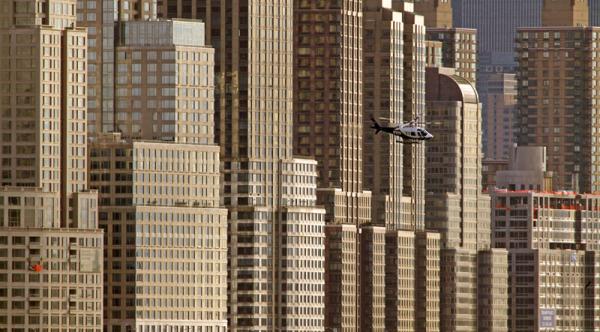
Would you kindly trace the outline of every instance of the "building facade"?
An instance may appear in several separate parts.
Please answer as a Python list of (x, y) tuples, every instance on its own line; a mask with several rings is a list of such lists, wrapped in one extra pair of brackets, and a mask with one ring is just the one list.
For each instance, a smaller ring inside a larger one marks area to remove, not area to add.
[(120, 27), (115, 22), (155, 19), (157, 15), (156, 0), (123, 0), (119, 1), (107, 0), (87, 0), (85, 1), (77, 1), (77, 22), (79, 26), (87, 27), (89, 35), (88, 52), (88, 129), (91, 137), (99, 133), (106, 133), (118, 130), (115, 125), (117, 108), (115, 96), (116, 62), (115, 49)]
[[(597, 114), (597, 88), (596, 84), (598, 72), (594, 55), (598, 53), (597, 40), (600, 36), (600, 30), (592, 27), (568, 26), (546, 26), (540, 28), (525, 28), (519, 29), (516, 42), (518, 63), (517, 83), (518, 87), (517, 103), (518, 111), (518, 145), (539, 145), (548, 147), (548, 170), (555, 173), (554, 188), (587, 192), (597, 191), (600, 187), (600, 175), (596, 159), (596, 144), (598, 132), (595, 127)], [(572, 128), (576, 128), (581, 135), (571, 136)], [(548, 24), (556, 23), (548, 13)], [(550, 2), (545, 10), (551, 11)], [(578, 11), (578, 6), (572, 11)]]
[[(503, 285), (496, 280), (493, 287), (489, 287), (490, 279), (507, 277), (501, 274), (495, 276), (488, 270), (502, 262), (507, 252), (502, 251), (490, 252), (489, 196), (482, 194), (481, 171), (482, 159), (480, 130), (481, 126), (481, 112), (478, 95), (472, 82), (456, 74), (452, 68), (427, 68), (427, 101), (428, 119), (433, 123), (427, 128), (436, 135), (436, 140), (427, 143), (427, 171), (426, 228), (440, 232), (441, 237), (440, 266), (440, 331), (477, 331), (490, 326), (490, 321), (500, 320), (507, 307), (502, 300)], [(506, 331), (506, 326), (496, 325), (493, 331)], [(501, 299), (497, 301), (489, 301), (490, 298)], [(487, 255), (485, 260), (479, 255)], [(478, 278), (481, 271), (482, 278)]]
[(597, 303), (598, 283), (596, 263), (597, 259), (598, 239), (592, 230), (598, 227), (598, 212), (599, 196), (589, 194), (577, 194), (570, 192), (549, 192), (496, 190), (492, 193), (493, 219), (493, 246), (497, 248), (506, 248), (509, 252), (509, 330), (514, 331), (578, 330), (593, 330), (598, 328), (598, 313)]
[(458, 75), (475, 83), (477, 74), (477, 31), (473, 29), (459, 28), (447, 28), (433, 27), (427, 26), (427, 40), (438, 41), (442, 43), (442, 66), (455, 69)]
[[(206, 42), (215, 48), (215, 140), (221, 146), (222, 202), (229, 211), (228, 331), (264, 331), (278, 329), (293, 331), (321, 331), (324, 325), (324, 250), (326, 245), (324, 215), (327, 211), (316, 207), (317, 165), (313, 160), (294, 158), (292, 145), (293, 137), (293, 104), (295, 92), (293, 88), (293, 2), (270, 1), (258, 4), (215, 1), (180, 1), (166, 0), (158, 4), (158, 16), (173, 18), (179, 17), (200, 19), (205, 22)], [(361, 201), (368, 207), (369, 201)]]
[(589, 25), (592, 26), (600, 26), (600, 1), (596, 0), (589, 0), (588, 2), (589, 14)]
[[(325, 266), (336, 265), (342, 267), (340, 271), (326, 269), (325, 284), (325, 318), (325, 329), (356, 330), (361, 324), (360, 229), (361, 225), (369, 223), (371, 219), (371, 192), (363, 189), (363, 57), (363, 10), (361, 1), (332, 2), (295, 1), (293, 11), (294, 42), (293, 47), (294, 119), (293, 134), (294, 139), (293, 152), (298, 155), (314, 158), (318, 161), (318, 202), (326, 208), (325, 222), (335, 226), (327, 227)], [(338, 275), (352, 284), (345, 288), (335, 281)], [(342, 250), (326, 251), (336, 246)], [(350, 246), (347, 242), (352, 240), (356, 243)]]
[(415, 0), (415, 8), (416, 12), (424, 16), (425, 20), (425, 25), (428, 27), (451, 28), (453, 25), (453, 20), (452, 1), (448, 0)]
[(578, 26), (582, 27), (589, 26), (589, 13), (588, 0), (566, 0), (552, 1), (544, 0), (542, 10), (542, 26)]
[[(404, 148), (393, 135), (377, 135), (370, 129), (373, 119), (392, 125), (402, 124), (406, 121), (404, 112), (422, 111), (418, 94), (422, 94), (422, 79), (425, 42), (422, 38), (423, 16), (415, 15), (410, 3), (391, 3), (374, 0), (363, 2), (363, 108), (363, 186), (372, 192), (371, 224), (386, 228), (385, 247), (379, 247), (394, 258), (386, 263), (384, 288), (373, 287), (371, 280), (377, 280), (375, 275), (370, 275), (370, 269), (361, 269), (361, 323), (371, 325), (364, 317), (379, 317), (379, 308), (362, 299), (380, 299), (382, 290), (385, 300), (385, 328), (391, 330), (439, 331), (439, 233), (424, 231), (423, 216), (417, 213), (421, 211), (423, 201), (417, 198), (424, 190), (423, 169), (420, 163), (420, 147), (407, 149), (409, 160), (403, 160)], [(361, 261), (374, 263), (381, 254), (370, 248), (368, 244), (361, 243)], [(399, 293), (414, 297), (412, 301), (398, 301)], [(406, 83), (411, 89), (403, 89)], [(372, 232), (362, 228), (361, 232)]]
[(516, 102), (517, 98), (517, 83), (515, 74), (495, 73), (487, 76), (485, 84), (480, 84), (477, 86), (486, 89), (483, 91), (478, 89), (478, 93), (487, 95), (485, 99), (482, 98), (482, 107), (485, 111), (482, 125), (483, 133), (483, 152), (486, 159), (499, 160), (507, 159), (510, 155), (510, 150), (516, 141), (516, 136), (515, 132), (517, 112)]
[(197, 331), (225, 331), (227, 326), (226, 314), (227, 310), (227, 211), (220, 207), (219, 148), (214, 146), (155, 141), (130, 141), (121, 138), (120, 134), (100, 134), (90, 147), (90, 186), (100, 192), (99, 220), (108, 240), (104, 251), (106, 298), (107, 304), (104, 311), (105, 327), (110, 330), (131, 330), (150, 331), (168, 326)]
[(0, 129), (1, 136), (0, 169), (0, 330), (10, 331), (51, 329), (57, 331), (83, 330), (102, 331), (102, 233), (98, 228), (97, 193), (87, 189), (86, 73), (87, 57), (86, 53), (87, 31), (76, 26), (75, 0), (54, 1), (4, 2), (0, 5)]
[(371, 192), (371, 222), (376, 225), (385, 226), (391, 229), (407, 229), (411, 227), (403, 223), (408, 221), (402, 219), (401, 202), (403, 194), (403, 160), (402, 145), (397, 143), (394, 135), (375, 135), (371, 128), (373, 119), (393, 125), (403, 123), (403, 78), (404, 46), (403, 37), (404, 25), (402, 13), (391, 6), (382, 6), (380, 1), (364, 1), (363, 22), (364, 45), (363, 58), (363, 102), (364, 110), (362, 120), (363, 134), (363, 186)]
[(214, 143), (214, 49), (206, 45), (203, 38), (205, 31), (204, 25), (201, 21), (181, 20), (164, 20), (150, 23), (143, 21), (126, 21), (118, 24), (120, 35), (116, 42), (116, 60), (115, 101), (116, 109), (114, 122), (115, 130), (121, 133), (124, 138), (175, 141), (181, 143), (208, 144)]

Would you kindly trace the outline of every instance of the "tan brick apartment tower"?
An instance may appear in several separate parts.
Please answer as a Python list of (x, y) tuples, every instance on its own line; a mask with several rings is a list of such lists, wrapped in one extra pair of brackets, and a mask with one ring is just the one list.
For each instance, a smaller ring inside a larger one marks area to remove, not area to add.
[(222, 202), (229, 210), (229, 331), (322, 331), (324, 327), (324, 291), (323, 276), (325, 269), (323, 252), (325, 248), (324, 209), (316, 208), (317, 166), (313, 160), (294, 158), (292, 149), (293, 133), (293, 60), (293, 3), (289, 1), (241, 2), (226, 0), (183, 1), (165, 0), (158, 4), (158, 16), (169, 17), (195, 18), (206, 22), (206, 41), (215, 48), (215, 97), (216, 141), (221, 146)]
[[(368, 251), (361, 250), (361, 327), (368, 325), (372, 330), (383, 329), (368, 319), (381, 309), (367, 300), (381, 298), (380, 293), (385, 292), (385, 330), (400, 330), (439, 331), (439, 234), (424, 231), (423, 216), (415, 211), (422, 211), (423, 200), (417, 199), (424, 191), (423, 166), (420, 162), (420, 147), (407, 147), (408, 159), (403, 163), (403, 146), (391, 135), (376, 135), (370, 127), (374, 118), (383, 123), (398, 124), (406, 121), (404, 113), (422, 112), (421, 103), (424, 65), (421, 61), (424, 49), (423, 30), (423, 17), (414, 14), (411, 3), (369, 0), (363, 3), (363, 186), (372, 192), (371, 226), (364, 226), (361, 247)], [(377, 236), (363, 236), (387, 229), (385, 241), (385, 286), (378, 288), (371, 284), (371, 280), (377, 280)], [(409, 85), (410, 90), (402, 88)]]
[[(517, 101), (518, 113), (518, 145), (539, 145), (548, 147), (548, 170), (555, 173), (554, 188), (584, 192), (597, 192), (600, 188), (600, 169), (598, 163), (597, 141), (600, 134), (596, 128), (599, 109), (598, 81), (599, 69), (595, 56), (599, 53), (600, 28), (586, 27), (587, 20), (580, 14), (581, 10), (587, 9), (587, 1), (544, 1), (543, 28), (518, 28), (516, 46), (518, 65), (517, 79), (518, 89)], [(559, 11), (566, 17), (580, 17), (567, 26), (563, 20), (557, 20), (554, 13)], [(572, 135), (575, 130), (578, 134)]]
[(215, 146), (158, 141), (129, 141), (116, 134), (100, 134), (90, 146), (90, 186), (99, 189), (99, 219), (108, 239), (105, 252), (106, 299), (104, 324), (108, 330), (131, 331), (147, 331), (164, 329), (168, 327), (200, 331), (227, 331), (227, 210), (219, 207), (219, 147)]
[(87, 190), (86, 70), (87, 58), (86, 50), (87, 36), (86, 30), (75, 26), (75, 0), (56, 1), (5, 1), (0, 4), (0, 231), (0, 330), (17, 331), (50, 329), (56, 331), (84, 330), (101, 332), (102, 320), (102, 233), (98, 230), (97, 213), (97, 192)]
[(183, 20), (126, 21), (115, 23), (119, 34), (111, 48), (115, 50), (114, 104), (116, 108), (113, 124), (120, 133), (94, 133), (90, 145), (90, 186), (99, 191), (99, 221), (106, 234), (105, 263), (106, 268), (104, 326), (110, 331), (147, 330), (168, 328), (222, 331), (227, 329), (226, 311), (227, 263), (226, 210), (220, 207), (219, 148), (213, 144), (214, 135), (212, 94), (214, 90), (214, 50), (203, 43), (204, 26), (202, 22)]
[(478, 93), (475, 88), (476, 70), (476, 29), (452, 28), (447, 20), (440, 19), (451, 6), (450, 1), (424, 1), (417, 2), (416, 11), (426, 16), (428, 40), (440, 42), (442, 46), (442, 68), (428, 68), (426, 81), (427, 99), (427, 116), (428, 128), (435, 136), (435, 140), (427, 143), (426, 212), (426, 229), (438, 231), (441, 235), (440, 270), (440, 331), (506, 331), (507, 302), (501, 298), (507, 287), (502, 281), (508, 277), (500, 268), (506, 261), (506, 253), (501, 251), (490, 251), (489, 214), (489, 196), (482, 194), (481, 107)]
[(506, 262), (506, 252), (500, 251), (490, 252), (489, 196), (482, 194), (481, 116), (479, 99), (473, 83), (457, 74), (452, 68), (428, 68), (426, 81), (428, 118), (431, 123), (428, 127), (436, 139), (427, 143), (427, 171), (426, 228), (440, 232), (441, 237), (440, 268), (440, 331), (507, 331), (506, 323), (507, 303), (502, 294), (506, 292), (506, 272), (496, 268)]
[[(325, 311), (325, 328), (351, 331), (360, 330), (360, 226), (369, 222), (371, 218), (371, 193), (363, 190), (362, 180), (363, 170), (362, 160), (363, 74), (362, 60), (363, 50), (363, 0), (338, 1), (294, 1), (294, 59), (294, 152), (300, 155), (314, 157), (318, 162), (318, 201), (325, 206), (328, 228), (326, 240)], [(339, 280), (349, 280), (348, 284), (340, 283)], [(341, 250), (331, 250), (339, 246)]]

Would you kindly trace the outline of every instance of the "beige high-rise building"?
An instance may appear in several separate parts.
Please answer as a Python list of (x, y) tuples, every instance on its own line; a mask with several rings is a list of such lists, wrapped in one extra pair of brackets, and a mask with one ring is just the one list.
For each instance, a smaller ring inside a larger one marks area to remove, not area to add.
[[(295, 1), (293, 11), (294, 44), (293, 48), (294, 116), (294, 152), (299, 155), (314, 157), (318, 162), (318, 202), (326, 208), (325, 222), (329, 224), (340, 224), (344, 227), (327, 227), (327, 247), (339, 246), (342, 250), (326, 251), (326, 266), (342, 266), (341, 270), (326, 270), (325, 297), (325, 308), (326, 314), (325, 329), (356, 330), (361, 325), (360, 226), (371, 221), (371, 193), (363, 189), (363, 119), (363, 49), (362, 40), (363, 14), (362, 1), (333, 2)], [(337, 275), (354, 284), (340, 287)], [(355, 245), (346, 244), (353, 239)]]
[(115, 66), (116, 62), (116, 37), (119, 32), (117, 22), (153, 19), (157, 17), (155, 0), (77, 0), (77, 22), (79, 26), (87, 27), (89, 35), (88, 44), (88, 130), (91, 137), (99, 133), (108, 133), (116, 130), (115, 124), (117, 108), (115, 96), (115, 80), (118, 73)]
[[(90, 185), (99, 191), (99, 221), (105, 232), (107, 246), (105, 251), (106, 283), (104, 329), (114, 331), (142, 330), (149, 331), (171, 327), (201, 331), (223, 331), (227, 329), (227, 210), (220, 208), (220, 178), (219, 147), (211, 145), (214, 141), (213, 106), (214, 78), (214, 50), (204, 45), (204, 26), (202, 22), (175, 20), (129, 21), (138, 17), (137, 10), (129, 6), (134, 2), (120, 2), (117, 8), (111, 7), (113, 16), (106, 15), (102, 24), (107, 24), (112, 16), (120, 21), (112, 23), (119, 33), (116, 39), (106, 38), (101, 48), (114, 50), (114, 58), (107, 56), (100, 66), (87, 69), (96, 76), (115, 73), (109, 86), (89, 85), (103, 102), (102, 112), (94, 114), (111, 120), (91, 135)], [(120, 133), (103, 133), (114, 130)]]
[(0, 147), (0, 330), (7, 331), (41, 330), (64, 331), (82, 330), (101, 331), (102, 317), (102, 232), (98, 229), (97, 214), (97, 192), (87, 190), (86, 71), (86, 55), (87, 31), (75, 25), (75, 0), (57, 1), (5, 1), (0, 4)]
[(477, 62), (477, 50), (476, 52), (477, 43), (476, 39), (477, 31), (473, 29), (461, 28), (441, 28), (427, 26), (427, 40), (438, 41), (442, 43), (442, 66), (456, 69), (456, 74), (473, 82), (476, 82)]
[(359, 299), (356, 295), (359, 291), (358, 269), (361, 267), (357, 264), (359, 249), (356, 247), (359, 242), (357, 238), (359, 236), (356, 225), (344, 224), (329, 224), (325, 226), (326, 237), (325, 246), (325, 261), (329, 263), (325, 265), (325, 283), (327, 286), (325, 289), (325, 317), (324, 326), (343, 326), (342, 330), (349, 331), (354, 331), (359, 330), (359, 323), (357, 317), (357, 311), (359, 308)]
[[(394, 9), (402, 12), (402, 18), (404, 25), (403, 55), (404, 59), (403, 82), (403, 123), (418, 119), (422, 122), (426, 121), (425, 98), (425, 89), (426, 47), (424, 17), (415, 13), (413, 1), (395, 1)], [(402, 195), (405, 197), (402, 210), (405, 215), (404, 220), (412, 220), (408, 223), (413, 229), (424, 230), (425, 208), (425, 146), (418, 144), (404, 144), (403, 149), (403, 168), (402, 172), (403, 182)]]
[(415, 331), (431, 332), (440, 331), (440, 247), (441, 245), (439, 232), (425, 231), (420, 231), (415, 233), (415, 262), (414, 266), (415, 290)]
[[(506, 252), (500, 251), (490, 252), (489, 197), (481, 193), (481, 117), (479, 100), (473, 82), (458, 75), (452, 68), (427, 68), (427, 101), (428, 119), (432, 123), (427, 127), (435, 136), (435, 140), (427, 143), (427, 206), (426, 225), (428, 229), (439, 231), (441, 236), (440, 271), (440, 331), (477, 331), (500, 315), (507, 307), (505, 302), (484, 300), (491, 298), (501, 298), (503, 289), (500, 283), (494, 283), (491, 288), (489, 278), (507, 278), (501, 275), (478, 278), (480, 270), (484, 276), (484, 270), (500, 264)], [(505, 331), (507, 327), (497, 326), (492, 331)], [(477, 255), (488, 255), (487, 259), (479, 259)], [(479, 291), (492, 291), (486, 294)]]
[[(597, 56), (600, 52), (600, 28), (580, 26), (566, 26), (566, 22), (549, 19), (551, 13), (561, 11), (566, 18), (584, 6), (582, 1), (546, 1), (544, 5), (544, 28), (518, 28), (516, 44), (518, 63), (517, 82), (518, 90), (517, 99), (518, 115), (517, 124), (520, 130), (517, 134), (519, 145), (546, 146), (548, 155), (547, 165), (549, 170), (555, 173), (553, 188), (561, 190), (573, 190), (581, 192), (595, 192), (600, 190), (600, 168), (597, 143), (600, 133), (597, 129), (600, 98), (598, 80), (600, 68), (597, 64)], [(573, 3), (572, 10), (565, 10), (565, 3)], [(578, 134), (572, 135), (575, 130)]]
[[(363, 305), (368, 302), (362, 298), (379, 298), (382, 291), (385, 296), (385, 320), (387, 329), (415, 329), (421, 331), (439, 331), (439, 234), (425, 231), (422, 215), (416, 213), (422, 209), (423, 200), (416, 199), (424, 190), (423, 172), (418, 153), (421, 149), (417, 147), (407, 149), (410, 159), (403, 161), (403, 145), (390, 135), (376, 135), (371, 128), (373, 118), (383, 123), (400, 124), (406, 121), (403, 113), (421, 109), (419, 104), (412, 104), (420, 99), (416, 94), (423, 92), (421, 78), (424, 70), (422, 59), (425, 43), (418, 33), (423, 28), (422, 17), (414, 14), (409, 4), (400, 2), (388, 3), (378, 0), (363, 1), (363, 103), (364, 107), (363, 124), (363, 160), (364, 164), (363, 181), (365, 188), (372, 191), (372, 225), (385, 226), (390, 243), (386, 243), (387, 254), (395, 256), (393, 268), (386, 268), (385, 288), (375, 288), (371, 284), (375, 277), (366, 270), (361, 270), (361, 322), (371, 322), (364, 317), (376, 317), (379, 307)], [(361, 244), (366, 250), (361, 250), (361, 260), (374, 263), (380, 254), (366, 244)], [(398, 301), (398, 296), (403, 296), (408, 289), (413, 297), (410, 302)], [(405, 187), (403, 172), (417, 176), (409, 178)], [(408, 91), (402, 88), (406, 85), (413, 87)], [(414, 247), (410, 250), (405, 249), (408, 244)]]
[(87, 35), (85, 29), (75, 27), (74, 1), (58, 1), (51, 3), (61, 11), (42, 8), (40, 1), (25, 3), (3, 3), (1, 20), (2, 52), (3, 89), (2, 93), (2, 143), (0, 171), (2, 186), (41, 187), (44, 191), (60, 193), (61, 197), (63, 226), (70, 226), (68, 199), (71, 194), (85, 189), (86, 181), (86, 86), (86, 51)]
[[(292, 146), (293, 136), (293, 102), (296, 92), (293, 88), (293, 3), (271, 0), (259, 3), (244, 3), (215, 0), (165, 0), (158, 4), (158, 16), (196, 18), (206, 22), (206, 39), (215, 49), (215, 98), (216, 140), (221, 147), (221, 158), (223, 186), (222, 202), (229, 210), (229, 331), (259, 331), (276, 330), (299, 331), (323, 331), (325, 318), (324, 311), (325, 236), (324, 209), (316, 207), (317, 165), (314, 160), (294, 158)], [(361, 199), (363, 206), (370, 206), (368, 200)]]
[(398, 230), (400, 231), (388, 232), (386, 236), (385, 276), (386, 279), (385, 331), (416, 331), (415, 290), (415, 252), (416, 248), (415, 243), (415, 232)]
[(214, 49), (204, 44), (204, 25), (201, 21), (181, 20), (164, 20), (150, 23), (146, 21), (137, 21), (123, 22), (119, 24), (120, 38), (116, 41), (115, 94), (116, 112), (114, 122), (116, 131), (121, 132), (124, 138), (139, 139), (158, 139), (183, 143), (210, 144), (214, 143)]
[(508, 257), (505, 249), (489, 249), (491, 250), (479, 252), (478, 257), (477, 275), (478, 281), (478, 332), (508, 331), (508, 319), (509, 305), (507, 287), (510, 278), (507, 272), (508, 262)]
[(402, 144), (398, 143), (393, 135), (377, 134), (371, 129), (373, 119), (382, 123), (399, 124), (403, 122), (403, 76), (404, 46), (403, 37), (404, 25), (401, 12), (379, 0), (363, 0), (363, 39), (364, 43), (363, 58), (363, 125), (363, 186), (372, 192), (371, 207), (371, 222), (376, 225), (385, 226), (391, 229), (411, 229), (411, 220), (402, 220), (402, 203), (403, 177)]
[(197, 331), (227, 331), (227, 210), (220, 207), (219, 154), (218, 146), (156, 141), (130, 141), (122, 139), (120, 134), (104, 134), (90, 145), (90, 186), (99, 190), (99, 220), (106, 234), (105, 263), (106, 285), (105, 329), (112, 331), (151, 331), (169, 327)]
[(386, 285), (385, 281), (386, 277), (386, 228), (382, 226), (365, 226), (361, 228), (360, 241), (360, 274), (361, 278), (360, 289), (360, 324), (358, 330), (363, 331), (383, 331), (385, 328), (385, 291)]
[(486, 94), (485, 100), (482, 100), (482, 107), (485, 109), (483, 121), (483, 130), (486, 135), (484, 135), (483, 148), (485, 158), (495, 160), (505, 160), (509, 158), (511, 149), (516, 140), (515, 129), (515, 125), (517, 113), (517, 82), (514, 74), (498, 73), (487, 74), (485, 87), (487, 91), (477, 91)]
[(51, 329), (55, 331), (102, 331), (102, 289), (103, 276), (102, 257), (103, 237), (97, 222), (97, 192), (77, 193), (72, 196), (78, 201), (78, 206), (75, 210), (81, 218), (77, 227), (61, 227), (60, 199), (57, 193), (44, 191), (40, 188), (2, 186), (0, 190), (0, 331), (21, 331)]
[(91, 0), (87, 1), (77, 1), (77, 24), (88, 28), (88, 68), (87, 72), (88, 82), (87, 104), (88, 110), (87, 124), (90, 137), (92, 137), (97, 133), (114, 131), (114, 86), (115, 34), (116, 2), (111, 0)]

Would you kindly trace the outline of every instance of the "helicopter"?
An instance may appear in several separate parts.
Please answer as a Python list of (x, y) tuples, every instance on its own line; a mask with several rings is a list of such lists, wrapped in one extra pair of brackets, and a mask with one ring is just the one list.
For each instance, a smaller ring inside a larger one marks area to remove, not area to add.
[(382, 132), (393, 135), (399, 137), (396, 141), (397, 143), (410, 144), (418, 143), (432, 139), (434, 136), (425, 129), (418, 126), (419, 117), (417, 117), (410, 122), (393, 126), (383, 126), (378, 123), (375, 118), (371, 117), (373, 124), (370, 128), (375, 129), (375, 134)]

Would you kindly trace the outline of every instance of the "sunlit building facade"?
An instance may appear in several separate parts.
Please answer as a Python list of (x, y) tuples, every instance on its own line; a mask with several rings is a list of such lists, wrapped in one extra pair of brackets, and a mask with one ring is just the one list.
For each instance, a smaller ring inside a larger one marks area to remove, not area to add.
[(324, 288), (325, 210), (317, 207), (317, 165), (314, 160), (295, 158), (293, 154), (293, 77), (293, 2), (271, 1), (260, 3), (233, 3), (213, 0), (199, 1), (188, 0), (182, 1), (164, 0), (158, 4), (157, 12), (160, 17), (200, 19), (205, 22), (206, 42), (215, 48), (215, 140), (221, 146), (222, 203), (229, 210), (228, 331), (264, 331), (278, 329), (293, 331), (322, 331), (324, 324)]
[(10, 331), (51, 329), (57, 331), (83, 330), (102, 331), (102, 232), (98, 229), (97, 210), (97, 193), (87, 188), (86, 72), (87, 56), (86, 51), (87, 31), (76, 26), (75, 1), (7, 1), (0, 4), (0, 207), (0, 330)]
[[(517, 142), (521, 145), (542, 145), (548, 147), (548, 170), (555, 173), (554, 188), (587, 192), (594, 192), (600, 189), (600, 167), (597, 163), (597, 143), (599, 132), (596, 127), (598, 119), (598, 88), (596, 84), (599, 69), (592, 55), (599, 52), (600, 28), (588, 27), (556, 27), (549, 26), (541, 28), (520, 28), (517, 39), (518, 74), (517, 79)], [(577, 129), (578, 135), (572, 136), (574, 125)]]
[(196, 331), (226, 331), (227, 230), (225, 209), (219, 208), (219, 148), (214, 146), (155, 141), (130, 141), (122, 139), (119, 133), (101, 135), (90, 145), (90, 186), (99, 190), (99, 221), (106, 234), (105, 257), (106, 288), (105, 327), (111, 329), (151, 331), (169, 326)]
[[(481, 107), (473, 82), (458, 75), (453, 68), (427, 68), (427, 101), (428, 119), (433, 123), (427, 128), (436, 135), (436, 140), (427, 144), (427, 191), (426, 228), (440, 232), (441, 237), (440, 268), (440, 331), (478, 331), (506, 314), (507, 304), (501, 300), (506, 288), (496, 278), (507, 278), (497, 269), (498, 276), (489, 271), (506, 259), (506, 251), (490, 252), (490, 197), (482, 193)], [(497, 325), (492, 331), (506, 331), (506, 326)], [(488, 298), (498, 298), (498, 301), (489, 301)], [(491, 284), (495, 277), (497, 282)]]

